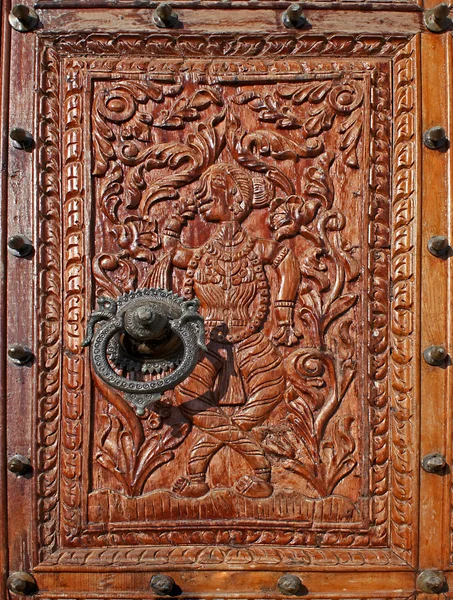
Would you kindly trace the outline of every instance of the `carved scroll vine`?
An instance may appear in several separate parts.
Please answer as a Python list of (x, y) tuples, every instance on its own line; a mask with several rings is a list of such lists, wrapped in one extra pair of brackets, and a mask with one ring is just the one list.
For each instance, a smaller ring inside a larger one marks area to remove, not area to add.
[[(360, 274), (352, 250), (340, 237), (346, 223), (345, 216), (334, 207), (334, 189), (329, 171), (335, 158), (334, 153), (323, 153), (316, 164), (306, 169), (304, 178), (308, 183), (303, 197), (297, 195), (294, 183), (277, 164), (282, 161), (298, 162), (300, 158), (317, 157), (325, 148), (320, 134), (330, 130), (339, 117), (341, 159), (349, 167), (358, 168), (357, 147), (361, 137), (363, 114), (363, 83), (340, 76), (320, 83), (316, 79), (300, 85), (277, 86), (275, 93), (262, 97), (255, 91), (239, 91), (228, 102), (217, 88), (200, 88), (193, 92), (186, 92), (183, 85), (144, 84), (131, 81), (110, 84), (95, 96), (93, 126), (94, 174), (103, 177), (99, 184), (100, 208), (109, 222), (119, 253), (106, 254), (102, 251), (95, 256), (93, 271), (101, 295), (117, 296), (123, 292), (152, 285), (167, 287), (171, 284), (162, 278), (161, 257), (154, 269), (163, 230), (169, 226), (157, 223), (154, 208), (159, 202), (180, 199), (180, 190), (200, 178), (227, 147), (239, 165), (259, 175), (253, 185), (263, 188), (254, 202), (266, 206), (271, 201), (269, 226), (277, 242), (300, 234), (306, 238), (310, 249), (302, 259), (300, 267), (304, 283), (300, 291), (300, 318), (310, 333), (306, 335), (304, 348), (288, 357), (285, 364), (292, 387), (286, 398), (291, 416), (279, 430), (280, 444), (275, 440), (275, 432), (264, 429), (260, 432), (260, 441), (271, 456), (285, 467), (309, 481), (320, 496), (330, 496), (337, 485), (356, 465), (354, 440), (351, 431), (354, 418), (348, 415), (331, 423), (355, 375), (353, 316), (346, 316), (356, 304), (358, 296), (347, 288)], [(165, 462), (167, 445), (146, 445), (141, 421), (123, 411), (120, 419), (107, 416), (97, 460), (123, 483), (128, 493), (140, 493), (146, 480), (141, 474), (148, 474)], [(235, 113), (235, 105), (251, 109), (268, 128), (245, 130)], [(185, 129), (190, 122), (197, 122), (181, 141), (166, 141), (159, 131)], [(181, 201), (176, 205), (181, 220), (191, 218), (191, 209)], [(277, 130), (286, 128), (299, 129), (299, 138), (292, 139)], [(291, 112), (290, 106), (299, 107), (306, 104), (303, 111)]]
[(61, 355), (61, 256), (60, 248), (61, 236), (60, 181), (60, 115), (58, 95), (59, 87), (59, 57), (53, 48), (45, 48), (40, 55), (40, 86), (38, 151), (39, 181), (38, 238), (40, 242), (37, 252), (40, 272), (39, 285), (39, 319), (37, 361), (39, 365), (37, 391), (38, 440), (35, 464), (39, 475), (36, 479), (37, 496), (38, 534), (40, 551), (39, 558), (43, 559), (57, 548), (58, 496), (58, 462)]
[(391, 517), (391, 532), (392, 544), (400, 555), (409, 562), (413, 562), (412, 551), (416, 534), (414, 525), (415, 499), (413, 494), (416, 484), (418, 457), (415, 452), (407, 452), (408, 440), (416, 440), (415, 422), (417, 399), (415, 354), (417, 326), (414, 318), (418, 311), (414, 275), (417, 269), (415, 256), (417, 219), (416, 170), (418, 141), (417, 131), (416, 76), (417, 64), (416, 60), (417, 42), (413, 41), (395, 57), (394, 80), (395, 97), (394, 134), (395, 157), (394, 162), (394, 198), (392, 220), (394, 227), (391, 262), (393, 287), (392, 316), (390, 333), (392, 350), (391, 371), (391, 383), (393, 391), (393, 402), (391, 416), (392, 446), (392, 478), (391, 487), (393, 494)]
[(288, 415), (278, 427), (262, 428), (260, 432), (263, 446), (276, 463), (309, 481), (321, 497), (331, 495), (338, 483), (358, 464), (354, 457), (355, 443), (351, 430), (355, 418), (350, 414), (333, 420), (356, 373), (355, 350), (356, 339), (351, 310), (357, 302), (358, 294), (349, 289), (360, 273), (352, 248), (342, 240), (341, 233), (346, 223), (344, 215), (334, 207), (334, 187), (329, 173), (335, 157), (332, 153), (325, 153), (305, 172), (306, 188), (304, 196), (291, 196), (274, 200), (270, 206), (269, 225), (277, 240), (300, 235), (310, 241), (309, 249), (300, 260), (302, 283), (299, 290), (300, 302), (299, 316), (304, 326), (304, 347), (291, 353), (285, 360), (286, 373), (291, 385), (286, 394)]

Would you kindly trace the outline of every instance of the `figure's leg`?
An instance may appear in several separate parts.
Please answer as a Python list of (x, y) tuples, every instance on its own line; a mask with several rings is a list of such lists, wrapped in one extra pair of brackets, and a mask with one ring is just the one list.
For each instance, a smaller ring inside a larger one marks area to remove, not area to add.
[[(215, 400), (212, 392), (217, 375), (223, 365), (222, 359), (215, 351), (210, 343), (210, 347), (189, 377), (175, 389), (175, 395), (181, 411), (193, 424), (197, 415), (208, 412), (214, 413), (219, 410), (215, 405)], [(199, 497), (209, 492), (209, 487), (205, 481), (207, 469), (211, 459), (218, 450), (222, 447), (223, 443), (208, 435), (203, 435), (195, 444), (190, 452), (187, 469), (187, 477), (182, 476), (177, 479), (172, 488), (174, 492), (187, 497)]]
[(247, 403), (235, 412), (233, 420), (243, 431), (250, 431), (255, 427), (262, 424), (283, 398), (285, 390), (285, 374), (281, 357), (274, 345), (268, 338), (261, 333), (257, 333), (237, 345), (237, 361), (244, 383), (247, 394)]
[[(244, 383), (248, 398), (247, 403), (236, 411), (233, 418), (234, 423), (244, 431), (249, 431), (263, 422), (280, 402), (285, 392), (285, 379), (283, 366), (281, 358), (272, 342), (261, 333), (257, 333), (239, 344), (237, 348), (237, 361)], [(270, 463), (266, 468), (255, 468), (252, 474), (241, 477), (235, 484), (235, 490), (245, 495), (254, 495), (258, 491), (270, 490), (272, 494)]]
[[(262, 449), (253, 437), (245, 432), (232, 422), (231, 418), (216, 405), (212, 390), (214, 386), (215, 379), (222, 365), (222, 360), (217, 353), (210, 350), (188, 378), (175, 389), (175, 396), (183, 414), (205, 434), (194, 447), (190, 453), (188, 465), (188, 477), (179, 478), (172, 489), (183, 496), (198, 497), (208, 492), (209, 488), (205, 480), (207, 467), (212, 457), (223, 445), (227, 445), (240, 454), (247, 460), (253, 469), (259, 472), (270, 472), (270, 465)], [(260, 489), (252, 490), (249, 495), (260, 497), (270, 495), (272, 488), (268, 484)]]

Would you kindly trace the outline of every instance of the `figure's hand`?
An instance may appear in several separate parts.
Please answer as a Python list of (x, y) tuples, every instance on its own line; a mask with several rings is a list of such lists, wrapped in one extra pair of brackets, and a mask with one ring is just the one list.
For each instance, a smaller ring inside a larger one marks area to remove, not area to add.
[(178, 214), (185, 220), (190, 220), (194, 218), (197, 211), (197, 207), (194, 199), (191, 197), (189, 198), (181, 198), (177, 203), (177, 208)]
[(277, 330), (272, 337), (277, 345), (291, 346), (297, 343), (300, 336), (300, 332), (293, 326), (289, 324), (285, 324), (279, 326)]
[(187, 221), (193, 219), (197, 210), (195, 202), (193, 198), (183, 198), (178, 201), (174, 202), (172, 206), (173, 212), (166, 224), (165, 229), (171, 232), (180, 233), (180, 232)]
[(275, 312), (278, 328), (272, 337), (275, 342), (279, 345), (290, 346), (296, 344), (301, 334), (294, 326), (293, 322), (294, 306), (293, 302), (277, 301), (275, 304)]

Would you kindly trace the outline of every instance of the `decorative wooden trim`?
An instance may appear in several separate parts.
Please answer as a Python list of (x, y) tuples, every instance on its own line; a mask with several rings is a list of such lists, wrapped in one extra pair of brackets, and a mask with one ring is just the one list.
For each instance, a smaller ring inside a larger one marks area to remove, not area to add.
[[(413, 106), (407, 101), (415, 79), (406, 80), (405, 69), (413, 68), (415, 57), (413, 43), (401, 50), (408, 38), (333, 37), (328, 40), (319, 36), (270, 36), (265, 40), (252, 36), (180, 36), (157, 35), (135, 38), (136, 47), (131, 48), (132, 36), (64, 36), (47, 39), (42, 54), (43, 75), (41, 106), (42, 123), (40, 165), (45, 181), (41, 186), (40, 211), (57, 231), (43, 232), (41, 298), (45, 325), (57, 325), (58, 333), (50, 350), (43, 342), (54, 339), (42, 328), (39, 343), (43, 350), (39, 363), (44, 377), (52, 377), (39, 387), (40, 405), (51, 400), (52, 411), (39, 416), (47, 428), (39, 432), (38, 451), (45, 459), (38, 461), (41, 483), (47, 477), (57, 482), (59, 362), (59, 324), (61, 306), (47, 289), (60, 290), (60, 281), (49, 276), (60, 277), (58, 236), (64, 231), (64, 311), (67, 327), (64, 336), (64, 371), (70, 375), (64, 390), (61, 461), (63, 536), (67, 544), (82, 540), (84, 544), (130, 544), (128, 532), (82, 533), (81, 483), (82, 471), (82, 389), (85, 364), (79, 348), (83, 337), (84, 247), (84, 220), (83, 211), (85, 190), (82, 161), (83, 93), (79, 73), (89, 59), (68, 61), (68, 76), (64, 84), (64, 100), (58, 100), (57, 49), (64, 57), (69, 50), (107, 54), (122, 52), (147, 54), (136, 62), (149, 63), (149, 56), (201, 55), (233, 56), (304, 56), (392, 56), (399, 51), (395, 60), (396, 135), (394, 220), (396, 224), (395, 243), (391, 269), (396, 286), (391, 338), (393, 353), (389, 359), (386, 334), (380, 321), (388, 315), (387, 299), (380, 295), (383, 282), (388, 280), (389, 239), (388, 234), (389, 177), (385, 171), (389, 145), (389, 98), (385, 72), (368, 63), (363, 68), (372, 74), (372, 146), (370, 243), (372, 256), (370, 271), (376, 282), (370, 293), (372, 335), (370, 341), (377, 351), (370, 366), (376, 389), (370, 400), (376, 434), (373, 459), (374, 523), (371, 531), (322, 535), (321, 545), (361, 545), (356, 548), (314, 548), (315, 539), (308, 534), (289, 535), (273, 531), (274, 546), (256, 546), (240, 549), (206, 546), (174, 547), (171, 533), (150, 536), (147, 543), (169, 545), (143, 548), (57, 549), (57, 487), (49, 495), (47, 484), (38, 490), (41, 558), (49, 557), (42, 565), (56, 564), (99, 565), (170, 564), (215, 565), (257, 565), (265, 564), (324, 565), (403, 565), (411, 560), (411, 526), (414, 507), (408, 487), (413, 478), (413, 458), (406, 456), (407, 439), (414, 435), (412, 423), (415, 377), (413, 328), (406, 329), (405, 293), (414, 282), (413, 262), (414, 246), (404, 244), (415, 237), (413, 219), (403, 220), (413, 201), (413, 190), (408, 201), (403, 183), (415, 180), (415, 163), (405, 159), (405, 145), (408, 139), (415, 143)], [(58, 129), (60, 102), (65, 105), (64, 146), (67, 150), (64, 158), (63, 225), (60, 218), (58, 170), (60, 151)], [(391, 418), (386, 403), (388, 390), (384, 376), (390, 359), (395, 410)], [(399, 493), (388, 514), (389, 452), (395, 472), (393, 489)], [(115, 59), (94, 58), (96, 69), (108, 67)], [(247, 539), (256, 540), (256, 531), (248, 539), (246, 535), (232, 538), (232, 544), (248, 544)], [(386, 538), (390, 519), (392, 535), (390, 548)], [(391, 427), (395, 448), (389, 442), (389, 422)], [(204, 539), (197, 534), (192, 543), (201, 543)], [(48, 182), (46, 176), (50, 172), (58, 175)], [(294, 544), (299, 547), (280, 547), (281, 543)], [(51, 517), (44, 521), (43, 513)]]
[(178, 58), (222, 56), (235, 57), (248, 57), (257, 56), (261, 57), (330, 56), (354, 56), (363, 57), (370, 56), (391, 57), (408, 43), (410, 36), (404, 35), (313, 35), (288, 33), (260, 35), (252, 33), (248, 35), (222, 34), (180, 34), (154, 33), (147, 35), (135, 33), (121, 33), (115, 34), (105, 33), (75, 34), (42, 36), (60, 52), (68, 55), (87, 54), (108, 56), (122, 54), (152, 57), (171, 57)]
[(61, 245), (60, 165), (61, 149), (60, 144), (59, 57), (55, 49), (45, 46), (40, 54), (39, 125), (38, 143), (39, 203), (38, 211), (39, 233), (39, 245), (37, 249), (39, 276), (39, 318), (37, 362), (39, 366), (37, 386), (37, 443), (35, 463), (37, 474), (36, 481), (38, 533), (41, 560), (58, 547), (57, 526), (59, 515), (58, 499), (59, 483), (58, 454), (59, 448), (61, 351)]
[(392, 546), (403, 559), (413, 564), (414, 558), (412, 553), (417, 537), (415, 522), (418, 463), (418, 457), (413, 444), (410, 450), (406, 440), (417, 440), (418, 368), (416, 361), (418, 329), (417, 317), (419, 306), (416, 299), (417, 247), (417, 156), (420, 144), (417, 127), (418, 117), (416, 74), (419, 42), (416, 38), (400, 52), (394, 59), (394, 157), (393, 182), (394, 194), (392, 212), (393, 233), (391, 263), (391, 280), (393, 284), (393, 297), (391, 308), (390, 346), (392, 350), (390, 365), (390, 378), (392, 390), (392, 409), (390, 414), (392, 471), (390, 484), (394, 498), (390, 518)]
[(234, 548), (223, 546), (170, 546), (165, 546), (97, 548), (91, 549), (59, 549), (35, 570), (45, 570), (61, 567), (65, 570), (72, 567), (83, 570), (90, 567), (111, 566), (133, 568), (146, 568), (158, 570), (164, 566), (184, 570), (192, 567), (215, 570), (220, 568), (237, 569), (275, 568), (306, 567), (329, 567), (337, 565), (352, 567), (380, 567), (388, 565), (401, 566), (407, 564), (387, 549), (370, 549), (365, 552), (361, 549), (339, 549), (265, 546), (251, 546)]
[(84, 336), (84, 300), (83, 296), (85, 275), (84, 266), (84, 203), (86, 199), (86, 190), (84, 182), (83, 147), (83, 126), (84, 112), (81, 80), (84, 62), (75, 63), (65, 73), (63, 93), (64, 99), (63, 147), (64, 151), (62, 171), (63, 175), (63, 319), (65, 325), (63, 333), (63, 369), (66, 374), (62, 388), (61, 469), (61, 484), (60, 493), (62, 524), (62, 533), (68, 541), (78, 535), (82, 521), (82, 423), (84, 404), (83, 388), (85, 369), (85, 357), (81, 346)]

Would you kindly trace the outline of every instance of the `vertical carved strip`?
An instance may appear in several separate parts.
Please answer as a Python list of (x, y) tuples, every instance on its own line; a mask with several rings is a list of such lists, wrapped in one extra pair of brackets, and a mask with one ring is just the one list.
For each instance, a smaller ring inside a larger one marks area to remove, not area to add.
[(371, 170), (370, 174), (369, 239), (369, 353), (370, 384), (369, 399), (371, 410), (371, 426), (374, 433), (373, 440), (371, 474), (371, 486), (373, 497), (372, 511), (374, 523), (372, 539), (374, 544), (387, 544), (388, 528), (389, 462), (389, 421), (388, 390), (388, 330), (389, 308), (388, 303), (389, 259), (390, 162), (389, 157), (390, 133), (390, 117), (389, 84), (387, 70), (373, 70), (371, 81), (371, 109), (370, 154)]
[(59, 74), (58, 55), (52, 48), (44, 47), (40, 57), (41, 76), (40, 81), (38, 119), (39, 124), (38, 141), (38, 169), (39, 177), (38, 234), (39, 244), (37, 251), (39, 274), (38, 300), (39, 306), (39, 326), (37, 338), (37, 439), (36, 470), (39, 474), (37, 478), (37, 510), (39, 557), (42, 561), (57, 548), (58, 496), (58, 455), (60, 414), (59, 399), (60, 395), (61, 285), (61, 270), (60, 253), (61, 233), (60, 190)]
[(415, 304), (415, 261), (414, 250), (416, 243), (416, 159), (418, 144), (416, 125), (417, 121), (416, 88), (416, 41), (412, 42), (395, 57), (394, 68), (395, 111), (394, 118), (394, 200), (392, 220), (394, 227), (394, 237), (392, 245), (392, 271), (393, 295), (391, 329), (392, 365), (391, 371), (392, 399), (392, 451), (393, 479), (391, 483), (393, 494), (391, 521), (392, 546), (400, 556), (409, 562), (416, 533), (412, 525), (416, 499), (413, 495), (417, 456), (412, 450), (415, 437), (416, 392), (415, 385), (416, 377), (414, 360), (416, 339), (415, 316), (417, 312)]
[(83, 337), (83, 299), (82, 295), (84, 284), (83, 262), (84, 192), (83, 151), (83, 132), (82, 128), (83, 110), (83, 100), (81, 79), (84, 65), (80, 63), (73, 63), (65, 79), (63, 151), (63, 229), (64, 233), (63, 246), (64, 265), (63, 270), (63, 311), (65, 327), (63, 334), (64, 351), (63, 355), (62, 434), (62, 479), (61, 500), (63, 515), (63, 534), (69, 541), (79, 534), (81, 526), (83, 498), (81, 485), (82, 471), (82, 432), (84, 359), (81, 349), (81, 344)]

